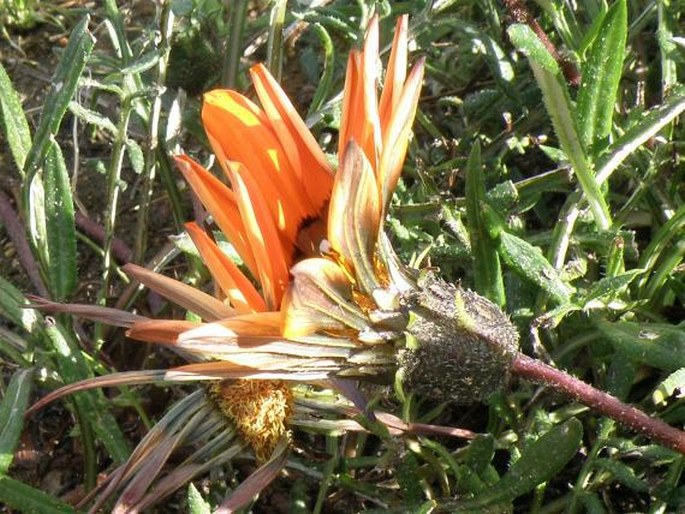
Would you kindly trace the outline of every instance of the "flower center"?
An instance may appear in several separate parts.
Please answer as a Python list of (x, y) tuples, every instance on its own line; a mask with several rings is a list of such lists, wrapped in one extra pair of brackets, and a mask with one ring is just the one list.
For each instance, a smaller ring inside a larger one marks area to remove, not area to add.
[(289, 438), (289, 432), (286, 425), (288, 417), (293, 413), (293, 394), (284, 381), (256, 380), (222, 380), (212, 384), (209, 389), (210, 396), (214, 399), (220, 411), (235, 424), (238, 431), (242, 437), (252, 448), (258, 461), (265, 462), (270, 458), (277, 444), (284, 436)]

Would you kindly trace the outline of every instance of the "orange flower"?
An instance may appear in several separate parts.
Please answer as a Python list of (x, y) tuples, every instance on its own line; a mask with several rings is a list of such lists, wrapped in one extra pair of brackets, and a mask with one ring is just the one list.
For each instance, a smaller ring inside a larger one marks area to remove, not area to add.
[[(185, 227), (222, 294), (217, 298), (177, 281), (131, 264), (124, 267), (128, 275), (202, 318), (202, 322), (132, 318), (98, 307), (49, 306), (50, 310), (78, 311), (82, 315), (103, 318), (128, 326), (130, 338), (167, 345), (181, 352), (191, 363), (169, 370), (120, 373), (69, 386), (45, 398), (41, 404), (69, 392), (92, 387), (162, 381), (214, 380), (201, 406), (196, 399), (180, 401), (140, 444), (125, 466), (113, 473), (104, 497), (127, 484), (116, 508), (144, 507), (159, 496), (146, 491), (172, 449), (204, 429), (225, 452), (224, 461), (242, 449), (246, 441), (265, 465), (224, 506), (234, 506), (251, 497), (284, 465), (288, 438), (286, 426), (304, 418), (284, 381), (318, 383), (338, 377), (391, 373), (397, 365), (393, 341), (402, 335), (407, 316), (396, 312), (398, 293), (408, 285), (382, 232), (382, 224), (404, 161), (422, 80), (423, 62), (417, 63), (407, 77), (407, 17), (398, 21), (383, 92), (378, 100), (378, 18), (372, 18), (363, 49), (350, 55), (345, 83), (337, 174), (282, 90), (264, 66), (256, 65), (250, 72), (261, 107), (236, 91), (218, 90), (205, 94), (202, 117), (210, 143), (230, 187), (185, 155), (175, 158), (179, 169), (241, 259), (247, 274), (220, 249), (212, 237), (194, 222)], [(162, 479), (154, 491), (169, 492), (206, 466), (193, 467), (191, 461)], [(241, 438), (220, 433), (213, 404), (233, 422)], [(142, 462), (150, 458), (155, 470)], [(253, 387), (239, 380), (255, 380)]]

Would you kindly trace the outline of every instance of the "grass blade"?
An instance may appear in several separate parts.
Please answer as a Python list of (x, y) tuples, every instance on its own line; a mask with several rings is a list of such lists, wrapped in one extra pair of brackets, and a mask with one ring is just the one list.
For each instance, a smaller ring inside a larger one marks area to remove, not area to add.
[(78, 512), (71, 507), (71, 506), (56, 499), (52, 496), (38, 489), (29, 486), (19, 481), (6, 476), (0, 476), (0, 503), (16, 509), (21, 512), (27, 513), (50, 514), (70, 514)]

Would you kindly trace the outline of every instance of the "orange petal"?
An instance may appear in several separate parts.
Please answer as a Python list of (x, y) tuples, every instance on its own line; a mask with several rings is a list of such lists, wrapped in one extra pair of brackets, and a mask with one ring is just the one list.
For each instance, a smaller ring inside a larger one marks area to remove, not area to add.
[(424, 61), (422, 58), (413, 68), (405, 85), (398, 103), (391, 115), (383, 140), (383, 150), (377, 172), (382, 195), (382, 204), (384, 212), (390, 201), (398, 180), (403, 165), (420, 94), (424, 68)]
[(373, 257), (380, 227), (381, 213), (380, 197), (374, 172), (364, 154), (355, 142), (351, 141), (342, 157), (342, 161), (336, 177), (329, 210), (328, 235), (332, 247), (345, 258), (346, 262), (352, 265), (360, 289), (368, 294), (378, 287), (373, 264)]
[(309, 215), (316, 216), (329, 198), (333, 183), (333, 172), (324, 153), (282, 89), (264, 65), (258, 64), (250, 70), (256, 92), (276, 134), (286, 152), (289, 161), (315, 210)]
[(384, 137), (386, 129), (391, 114), (395, 109), (399, 101), (404, 83), (406, 78), (407, 60), (407, 49), (408, 15), (403, 15), (397, 19), (390, 58), (388, 62), (386, 75), (379, 105), (379, 113)]
[(240, 314), (265, 311), (266, 307), (264, 300), (247, 277), (241, 271), (236, 265), (196, 223), (187, 223), (186, 229), (201, 255), (203, 261), (207, 266), (216, 282), (238, 312)]
[(138, 322), (131, 327), (127, 333), (128, 337), (140, 341), (165, 344), (175, 344), (179, 335), (180, 334), (201, 325), (200, 323), (183, 320), (167, 320), (152, 319), (144, 321)]
[(221, 230), (234, 247), (247, 267), (253, 275), (257, 277), (257, 269), (256, 262), (248, 241), (235, 197), (232, 191), (216, 177), (185, 155), (180, 155), (175, 158), (178, 167), (193, 190)]
[(283, 247), (262, 190), (257, 186), (254, 176), (250, 173), (239, 163), (232, 163), (227, 163), (232, 174), (231, 178), (248, 239), (257, 263), (258, 275), (267, 307), (271, 310), (278, 310), (284, 290), (288, 281), (288, 266), (293, 256), (285, 254)]
[(122, 267), (126, 274), (168, 299), (186, 309), (199, 315), (206, 320), (211, 321), (234, 316), (237, 312), (227, 305), (213, 297), (191, 286), (136, 265), (129, 263)]
[(305, 194), (297, 177), (288, 160), (280, 142), (273, 132), (269, 121), (261, 110), (248, 99), (234, 91), (226, 90), (216, 90), (205, 94), (202, 115), (204, 125), (211, 144), (222, 166), (229, 160), (242, 163), (253, 176), (254, 182), (264, 197), (271, 199), (269, 204), (271, 215), (278, 228), (288, 240), (294, 243), (299, 225), (314, 209)]

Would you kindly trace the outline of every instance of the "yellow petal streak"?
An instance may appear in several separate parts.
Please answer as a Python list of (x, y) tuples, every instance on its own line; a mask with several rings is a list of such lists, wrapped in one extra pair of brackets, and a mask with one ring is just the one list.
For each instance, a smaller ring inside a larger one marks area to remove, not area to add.
[(279, 381), (251, 380), (242, 380), (232, 381), (224, 380), (213, 384), (210, 388), (210, 394), (223, 414), (232, 421), (243, 438), (252, 448), (258, 461), (265, 462), (270, 458), (278, 442), (289, 435), (286, 425), (288, 417), (293, 413), (293, 397), (291, 391), (285, 382)]

